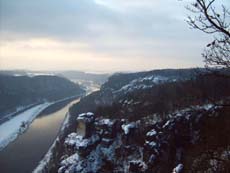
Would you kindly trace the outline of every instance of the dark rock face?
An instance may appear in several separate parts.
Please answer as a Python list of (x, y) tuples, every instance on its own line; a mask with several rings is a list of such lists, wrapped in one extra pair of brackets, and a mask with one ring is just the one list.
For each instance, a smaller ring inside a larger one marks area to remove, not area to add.
[(93, 113), (89, 112), (87, 113), (79, 114), (78, 118), (77, 119), (77, 133), (84, 137), (88, 138), (89, 137), (90, 137), (94, 130), (94, 126), (93, 125), (95, 120), (94, 115)]
[[(95, 118), (92, 125), (95, 130), (91, 132), (90, 136), (81, 137), (77, 134), (67, 137), (65, 144), (67, 148), (74, 145), (71, 154), (62, 161), (59, 173), (69, 171), (85, 173), (91, 172), (95, 173), (120, 172), (140, 173), (143, 172), (148, 173), (155, 172), (159, 173), (166, 172), (180, 173), (185, 172), (191, 172), (197, 168), (201, 162), (208, 158), (207, 154), (203, 153), (201, 158), (197, 157), (195, 160), (191, 160), (190, 157), (189, 149), (200, 146), (203, 140), (209, 136), (204, 134), (204, 124), (219, 119), (220, 117), (227, 118), (227, 114), (229, 110), (221, 111), (224, 108), (212, 106), (203, 106), (185, 110), (173, 114), (168, 119), (150, 124), (143, 120), (132, 122), (127, 121), (129, 120), (106, 119), (101, 117)], [(211, 158), (209, 160), (211, 166), (207, 169), (202, 167), (201, 172), (209, 171), (213, 166), (218, 170), (229, 170), (228, 166), (224, 165), (225, 162), (230, 163), (226, 156), (230, 156), (229, 137), (219, 152), (214, 153), (220, 160), (226, 160), (222, 162)], [(83, 150), (85, 154), (81, 154)]]

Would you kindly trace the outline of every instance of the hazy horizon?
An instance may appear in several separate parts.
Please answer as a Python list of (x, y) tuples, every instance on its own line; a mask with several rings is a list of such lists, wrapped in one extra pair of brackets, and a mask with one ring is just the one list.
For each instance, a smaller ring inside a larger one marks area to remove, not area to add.
[(182, 69), (189, 69), (202, 68), (206, 68), (202, 66), (198, 67), (197, 65), (195, 68), (195, 66), (193, 67), (176, 68), (154, 68), (150, 69), (138, 70), (134, 71), (136, 70), (130, 71), (132, 70), (116, 71), (92, 71), (82, 70), (74, 69), (60, 70), (62, 69), (56, 70), (42, 70), (26, 69), (0, 69), (0, 72), (15, 72), (13, 71), (18, 72), (16, 71), (21, 72), (30, 72), (34, 73), (38, 72), (36, 73), (42, 72), (47, 73), (51, 72), (49, 73), (56, 72), (54, 73), (63, 72), (80, 72), (92, 74), (106, 74), (123, 73), (132, 73), (148, 71), (160, 70), (173, 69), (177, 70)]
[(188, 13), (185, 6), (189, 1), (179, 1), (175, 0), (157, 1), (145, 0), (141, 1), (133, 0), (128, 0), (124, 2), (120, 0), (70, 0), (66, 1), (62, 0), (58, 1), (50, 0), (33, 1), (27, 0), (15, 1), (0, 0), (1, 17), (0, 34), (0, 69), (4, 70), (23, 69), (44, 71), (49, 70), (71, 70), (101, 72), (140, 71), (168, 68), (182, 68), (203, 67), (203, 60), (201, 56), (202, 51), (205, 46), (211, 39), (208, 35), (190, 29), (185, 21)]

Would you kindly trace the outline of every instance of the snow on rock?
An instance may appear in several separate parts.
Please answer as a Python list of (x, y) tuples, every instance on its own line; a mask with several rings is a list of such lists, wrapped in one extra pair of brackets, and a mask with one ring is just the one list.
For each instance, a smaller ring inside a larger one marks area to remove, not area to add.
[(131, 123), (125, 125), (125, 124), (122, 125), (122, 129), (126, 135), (129, 134), (131, 128), (132, 129), (136, 128), (136, 123), (135, 122), (131, 122)]
[(156, 75), (148, 75), (150, 76), (142, 77), (138, 78), (131, 81), (131, 82), (124, 86), (120, 89), (116, 91), (115, 92), (115, 93), (124, 92), (126, 93), (131, 92), (135, 90), (144, 89), (150, 88), (158, 84), (161, 84), (167, 82), (175, 82), (178, 80), (174, 77), (168, 78), (168, 77)]
[(184, 164), (179, 164), (173, 169), (173, 173), (181, 173), (182, 171), (184, 166), (182, 165)]
[(82, 118), (85, 117), (90, 118), (94, 116), (94, 113), (90, 112), (86, 112), (88, 113), (82, 113), (78, 115), (78, 118)]
[(93, 135), (89, 138), (84, 138), (83, 136), (79, 135), (76, 133), (72, 133), (70, 134), (69, 134), (67, 138), (65, 140), (65, 144), (71, 146), (75, 147), (78, 151), (78, 149), (86, 148), (91, 145), (92, 145), (99, 140), (99, 136), (97, 135)]
[[(74, 169), (74, 165), (78, 162), (79, 162), (79, 155), (76, 153), (67, 158), (61, 161), (61, 165), (60, 163), (61, 167), (58, 169), (58, 173), (63, 173), (63, 172), (67, 173), (72, 172), (70, 171)], [(68, 169), (66, 172), (67, 167)]]
[(173, 121), (175, 120), (173, 119), (169, 120), (163, 125), (163, 128), (172, 128), (173, 124), (174, 125)]
[(151, 137), (156, 135), (157, 133), (155, 129), (150, 130), (152, 131), (147, 132), (146, 136), (150, 136)]
[[(139, 121), (129, 123), (127, 119), (116, 120), (110, 119), (105, 119), (102, 117), (97, 117), (91, 125), (94, 127), (89, 137), (85, 138), (76, 133), (69, 134), (65, 141), (67, 152), (62, 158), (66, 158), (60, 163), (59, 173), (76, 172), (76, 173), (101, 172), (105, 169), (116, 170), (122, 172), (138, 173), (145, 172), (158, 172), (155, 170), (161, 170), (161, 167), (173, 157), (177, 158), (167, 165), (173, 173), (182, 173), (184, 168), (183, 164), (179, 164), (173, 169), (170, 165), (178, 162), (182, 162), (183, 150), (175, 143), (175, 139), (192, 143), (196, 145), (200, 135), (200, 126), (201, 118), (204, 118), (210, 115), (205, 113), (205, 108), (212, 111), (212, 106), (210, 105), (196, 106), (172, 113), (164, 120), (157, 122), (156, 121), (151, 124), (145, 124)], [(93, 116), (86, 113), (79, 115), (80, 119), (84, 117), (89, 118)], [(190, 139), (183, 139), (184, 134), (189, 134)], [(175, 154), (171, 152), (171, 148), (175, 148), (176, 145), (176, 150)], [(143, 139), (139, 138), (140, 134)], [(106, 167), (108, 164), (111, 168)], [(116, 125), (116, 129), (112, 127)], [(110, 134), (112, 131), (113, 135)]]
[(98, 124), (101, 125), (106, 125), (110, 127), (114, 125), (114, 121), (113, 121), (110, 119), (103, 119), (99, 120)]
[(79, 155), (76, 153), (72, 155), (64, 160), (61, 161), (61, 165), (65, 165), (66, 166), (74, 164), (79, 160)]
[(214, 105), (212, 104), (206, 104), (202, 106), (197, 106), (198, 109), (202, 109), (202, 108), (206, 110), (207, 111), (214, 107)]
[(146, 144), (150, 146), (151, 148), (155, 148), (157, 145), (157, 143), (153, 141), (152, 142), (146, 141)]
[(86, 113), (83, 113), (78, 115), (77, 120), (79, 121), (80, 120), (81, 121), (82, 120), (87, 123), (93, 122), (94, 118), (94, 113), (90, 112)]
[(113, 160), (116, 159), (114, 155), (116, 147), (119, 143), (119, 138), (116, 140), (114, 140), (113, 144), (112, 144), (108, 147), (104, 147), (103, 145), (99, 144), (98, 143), (97, 147), (85, 156), (83, 158), (80, 154), (79, 156), (78, 150), (76, 153), (61, 161), (61, 166), (58, 171), (58, 173), (65, 173), (70, 172), (73, 170), (77, 173), (90, 173), (88, 172), (96, 173), (103, 165), (103, 159), (109, 160)]
[(50, 106), (51, 103), (45, 103), (38, 105), (24, 112), (23, 112), (9, 120), (4, 123), (0, 125), (0, 150), (1, 150), (5, 147), (11, 142), (16, 139), (18, 135), (26, 130), (28, 126), (36, 117), (39, 113), (49, 106)]

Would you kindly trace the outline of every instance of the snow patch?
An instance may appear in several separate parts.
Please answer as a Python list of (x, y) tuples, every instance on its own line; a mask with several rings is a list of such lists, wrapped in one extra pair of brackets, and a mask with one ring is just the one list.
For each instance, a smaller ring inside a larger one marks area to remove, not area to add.
[(90, 112), (86, 113), (83, 113), (78, 115), (77, 120), (81, 120), (85, 122), (89, 122), (88, 123), (93, 121), (94, 119), (94, 113)]
[(151, 137), (156, 135), (157, 133), (155, 129), (150, 130), (152, 131), (147, 132), (146, 136), (150, 136)]
[(182, 171), (184, 166), (182, 165), (184, 164), (179, 164), (173, 169), (173, 173), (181, 173)]
[(70, 134), (69, 134), (67, 138), (65, 140), (65, 144), (70, 146), (74, 146), (77, 149), (83, 148), (87, 148), (90, 145), (92, 145), (99, 140), (99, 136), (98, 135), (94, 135), (89, 138), (84, 138), (83, 136), (79, 135), (76, 133), (72, 133)]
[(136, 128), (136, 123), (132, 122), (132, 123), (124, 125), (123, 123), (122, 128), (124, 132), (126, 135), (129, 134), (131, 128), (132, 129)]
[(46, 108), (52, 104), (50, 103), (45, 103), (38, 105), (26, 111), (19, 114), (8, 121), (0, 125), (0, 150), (1, 150), (5, 147), (11, 142), (16, 139), (19, 134), (25, 131), (28, 126), (29, 126), (39, 113), (43, 111)]
[(102, 119), (100, 120), (99, 120), (98, 124), (101, 125), (106, 125), (110, 127), (113, 126), (114, 123), (115, 122), (110, 119)]
[(173, 77), (169, 78), (164, 76), (154, 75), (148, 75), (150, 76), (142, 77), (138, 78), (133, 80), (126, 85), (125, 85), (120, 89), (114, 92), (115, 93), (123, 92), (126, 93), (131, 92), (135, 90), (144, 89), (152, 88), (153, 86), (167, 82), (175, 82), (177, 81), (176, 77)]

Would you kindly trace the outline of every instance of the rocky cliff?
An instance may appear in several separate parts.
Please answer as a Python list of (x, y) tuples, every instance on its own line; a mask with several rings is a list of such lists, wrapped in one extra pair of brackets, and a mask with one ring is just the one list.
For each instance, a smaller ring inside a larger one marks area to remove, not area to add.
[[(60, 143), (61, 147), (61, 151), (59, 156), (56, 160), (56, 169), (59, 173), (72, 172), (76, 173), (81, 172), (105, 173), (110, 172), (119, 173), (123, 172), (138, 173), (157, 173), (172, 172), (176, 173), (189, 172), (229, 172), (230, 159), (230, 140), (229, 135), (230, 129), (229, 106), (230, 86), (230, 79), (223, 76), (214, 75), (203, 71), (195, 72), (194, 74), (194, 69), (182, 70), (168, 70), (146, 72), (130, 74), (117, 74), (109, 79), (101, 88), (101, 90), (82, 99), (80, 103), (73, 106), (70, 110), (71, 117), (68, 132)], [(179, 72), (183, 72), (182, 76)]]

